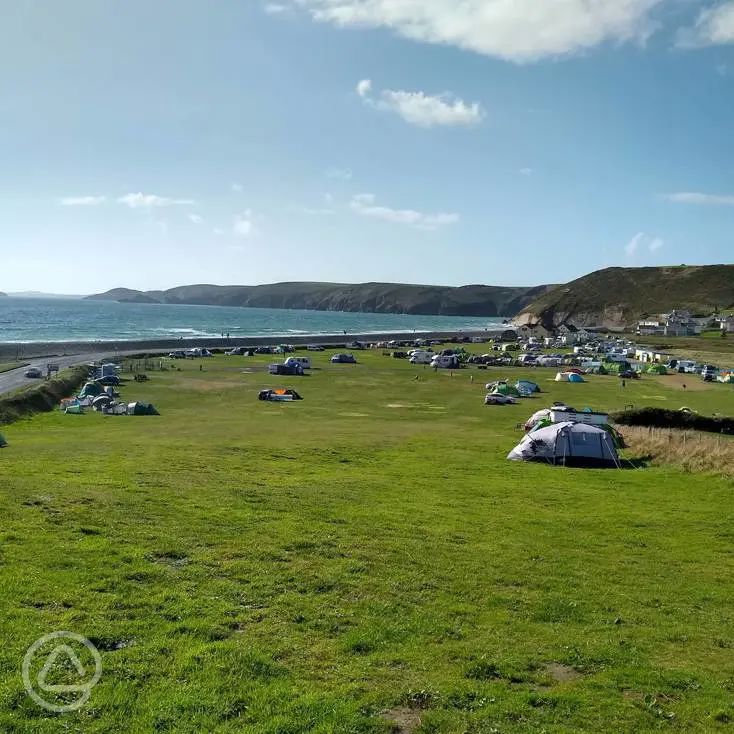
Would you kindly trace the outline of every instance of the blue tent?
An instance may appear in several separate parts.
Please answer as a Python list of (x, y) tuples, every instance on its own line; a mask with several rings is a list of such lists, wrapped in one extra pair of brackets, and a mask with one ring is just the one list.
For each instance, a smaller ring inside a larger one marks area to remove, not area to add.
[(570, 373), (568, 377), (568, 381), (571, 382), (577, 383), (581, 383), (585, 382), (584, 378), (580, 375), (576, 373)]

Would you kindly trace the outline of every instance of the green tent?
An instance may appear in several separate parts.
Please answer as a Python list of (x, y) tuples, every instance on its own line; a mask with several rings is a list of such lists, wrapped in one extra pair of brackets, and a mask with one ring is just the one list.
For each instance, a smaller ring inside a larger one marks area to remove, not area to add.
[(7, 446), (8, 444), (3, 435), (1, 433), (0, 436), (0, 448), (3, 448)]
[(133, 415), (137, 416), (146, 415), (160, 415), (152, 404), (140, 402), (137, 402), (128, 404), (128, 415)]
[(666, 367), (662, 365), (657, 364), (653, 364), (647, 369), (647, 373), (650, 374), (667, 375), (668, 373)]
[(77, 405), (71, 405), (65, 409), (65, 414), (80, 415), (85, 413), (81, 405), (75, 404)]
[(494, 389), (494, 392), (507, 396), (520, 397), (520, 391), (515, 387), (503, 382), (499, 382)]
[(102, 386), (98, 383), (94, 382), (87, 382), (84, 386), (79, 394), (79, 398), (92, 397), (96, 397), (102, 394), (104, 390)]

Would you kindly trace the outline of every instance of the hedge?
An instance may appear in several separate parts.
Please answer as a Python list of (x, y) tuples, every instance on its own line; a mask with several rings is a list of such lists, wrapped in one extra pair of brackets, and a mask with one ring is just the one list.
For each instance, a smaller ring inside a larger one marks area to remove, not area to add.
[(616, 413), (611, 416), (614, 422), (622, 425), (693, 430), (716, 433), (734, 434), (734, 418), (722, 416), (715, 417), (703, 416), (691, 411), (681, 410), (669, 410), (657, 408), (640, 408)]

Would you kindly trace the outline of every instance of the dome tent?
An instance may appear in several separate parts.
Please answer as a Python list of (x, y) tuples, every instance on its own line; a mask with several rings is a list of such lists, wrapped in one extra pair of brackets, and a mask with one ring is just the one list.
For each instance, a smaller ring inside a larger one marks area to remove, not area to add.
[(521, 393), (527, 391), (531, 393), (535, 393), (542, 392), (538, 384), (534, 382), (527, 380), (518, 380), (515, 384), (515, 388)]
[(647, 369), (647, 373), (650, 374), (667, 375), (668, 373), (667, 369), (664, 365), (654, 364)]
[(506, 395), (504, 396), (520, 397), (520, 391), (515, 387), (510, 385), (506, 382), (502, 381), (490, 383), (486, 384), (486, 389), (497, 394)]
[(8, 444), (6, 440), (2, 434), (0, 434), (0, 448), (3, 448), (8, 446)]
[(614, 441), (608, 432), (598, 427), (580, 423), (564, 422), (543, 427), (527, 434), (522, 440), (507, 456), (507, 460), (546, 462), (554, 465), (608, 468), (620, 468), (620, 461)]

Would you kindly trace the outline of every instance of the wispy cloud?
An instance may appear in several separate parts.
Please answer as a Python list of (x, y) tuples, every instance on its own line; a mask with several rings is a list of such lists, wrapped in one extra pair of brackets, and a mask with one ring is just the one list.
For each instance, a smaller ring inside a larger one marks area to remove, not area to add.
[(416, 126), (428, 128), (436, 126), (471, 126), (478, 125), (484, 119), (485, 113), (479, 103), (466, 104), (463, 100), (448, 92), (437, 95), (429, 95), (421, 91), (414, 92), (388, 89), (382, 90), (377, 97), (372, 97), (372, 82), (366, 79), (359, 82), (356, 87), (357, 94), (369, 105), (383, 111), (396, 113), (405, 121)]
[(202, 216), (201, 216), (197, 214), (189, 214), (188, 217), (191, 222), (197, 225), (201, 224), (204, 221)]
[(223, 229), (219, 228), (214, 228), (213, 230), (213, 234), (220, 236), (225, 234), (225, 232)]
[(335, 214), (334, 209), (330, 208), (326, 208), (302, 207), (301, 212), (307, 215), (312, 216), (331, 216)]
[(677, 203), (697, 205), (734, 206), (734, 195), (728, 194), (712, 194), (697, 192), (678, 192), (664, 195), (664, 198), (672, 202)]
[(264, 10), (267, 14), (276, 15), (284, 13), (289, 9), (286, 5), (279, 3), (273, 2), (265, 3)]
[(661, 238), (654, 236), (650, 236), (643, 232), (638, 232), (625, 246), (624, 250), (628, 258), (632, 258), (639, 252), (645, 249), (652, 253), (660, 249), (664, 246), (664, 242)]
[(150, 208), (165, 207), (183, 205), (192, 205), (197, 202), (189, 199), (176, 199), (138, 192), (139, 193), (130, 193), (117, 199), (118, 203), (126, 205), (131, 208)]
[(534, 169), (533, 169), (529, 167), (524, 167), (519, 170), (519, 173), (524, 176), (530, 176), (534, 173)]
[(344, 181), (350, 181), (353, 177), (353, 172), (349, 169), (340, 168), (336, 168), (332, 167), (325, 171), (325, 176), (332, 179)]
[(235, 236), (243, 238), (248, 238), (256, 232), (253, 220), (253, 214), (252, 210), (248, 209), (240, 214), (234, 216), (233, 229), (232, 231)]
[(678, 45), (683, 48), (719, 45), (725, 45), (734, 43), (734, 0), (730, 0), (721, 4), (702, 10), (699, 14), (693, 27), (681, 30), (678, 35)]
[(231, 185), (231, 189), (233, 193), (236, 193), (240, 194), (244, 192), (244, 188), (242, 184), (238, 183), (232, 183)]
[(424, 230), (435, 230), (442, 226), (454, 224), (461, 220), (457, 213), (426, 213), (409, 209), (396, 209), (376, 204), (376, 197), (371, 194), (362, 194), (353, 197), (350, 203), (350, 208), (358, 215), (409, 226)]
[(98, 206), (106, 202), (106, 196), (79, 196), (77, 197), (64, 197), (59, 200), (59, 204), (63, 206)]
[(642, 42), (656, 29), (652, 11), (663, 4), (663, 0), (319, 0), (294, 0), (295, 6), (305, 8), (316, 21), (330, 23), (340, 27), (387, 28), (404, 37), (423, 42), (448, 45), (516, 62), (530, 62), (546, 57), (560, 56), (589, 49), (604, 42)]

